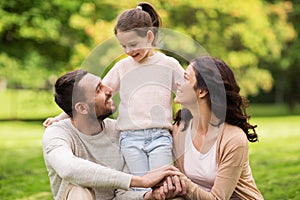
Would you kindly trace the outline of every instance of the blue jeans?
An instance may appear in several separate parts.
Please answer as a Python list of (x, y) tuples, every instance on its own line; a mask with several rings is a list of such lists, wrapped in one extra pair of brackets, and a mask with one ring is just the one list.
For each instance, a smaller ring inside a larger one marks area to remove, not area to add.
[(120, 136), (120, 144), (121, 150), (131, 174), (136, 175), (143, 175), (150, 170), (166, 165), (172, 164), (172, 137), (168, 129), (152, 128), (151, 129), (131, 130), (121, 131)]

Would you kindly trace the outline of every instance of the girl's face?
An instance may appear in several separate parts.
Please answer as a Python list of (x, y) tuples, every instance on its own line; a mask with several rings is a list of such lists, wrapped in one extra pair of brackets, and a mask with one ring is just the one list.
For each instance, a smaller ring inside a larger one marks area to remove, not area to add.
[(144, 37), (139, 36), (134, 30), (132, 31), (128, 31), (124, 32), (118, 31), (116, 35), (117, 39), (119, 40), (120, 44), (124, 50), (124, 51), (127, 55), (132, 57), (135, 61), (140, 63), (144, 61), (146, 57), (153, 55), (152, 46), (152, 44), (154, 37), (153, 33), (150, 31), (148, 31), (147, 35)]
[(195, 104), (197, 101), (196, 93), (194, 89), (194, 84), (195, 86), (196, 82), (195, 72), (191, 64), (186, 68), (186, 69), (184, 73), (184, 80), (179, 82), (177, 82), (177, 87), (176, 96), (174, 100), (177, 103), (179, 103), (187, 107), (191, 104)]

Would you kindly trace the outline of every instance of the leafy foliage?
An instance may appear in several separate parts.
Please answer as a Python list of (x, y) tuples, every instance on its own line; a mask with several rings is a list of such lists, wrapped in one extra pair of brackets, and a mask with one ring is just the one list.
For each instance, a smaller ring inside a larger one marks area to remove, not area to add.
[[(244, 95), (257, 95), (260, 90), (269, 91), (273, 85), (273, 79), (269, 70), (266, 70), (265, 66), (260, 64), (261, 61), (278, 60), (281, 56), (283, 50), (283, 46), (287, 41), (291, 41), (295, 35), (293, 28), (287, 23), (286, 16), (286, 8), (281, 5), (270, 5), (257, 0), (253, 1), (219, 1), (202, 1), (196, 4), (194, 1), (180, 1), (176, 6), (172, 6), (168, 12), (170, 15), (170, 24), (194, 38), (204, 46), (210, 54), (222, 58), (235, 70)], [(280, 23), (280, 28), (276, 25)]]
[[(250, 1), (228, 0), (221, 1), (217, 0), (213, 1), (204, 0), (158, 1), (150, 0), (162, 17), (163, 27), (185, 34), (199, 43), (212, 55), (223, 59), (234, 69), (244, 95), (257, 95), (263, 91), (267, 92), (272, 89), (278, 93), (273, 96), (280, 96), (282, 100), (298, 101), (300, 97), (294, 97), (293, 93), (300, 93), (293, 90), (296, 85), (300, 85), (296, 75), (299, 71), (298, 63), (299, 41), (297, 36), (299, 29), (298, 23), (300, 10), (298, 1), (266, 1), (254, 0)], [(114, 37), (113, 28), (117, 15), (126, 9), (134, 8), (137, 1), (113, 2), (105, 0), (96, 0), (92, 1), (82, 0), (62, 1), (58, 0), (48, 1), (35, 0), (31, 1), (11, 0), (0, 2), (0, 85), (12, 88), (46, 88), (50, 89), (56, 76), (65, 71), (80, 67), (84, 60), (96, 46)], [(177, 41), (172, 45), (180, 45), (183, 51), (190, 51), (190, 47)], [(176, 54), (168, 52), (183, 63), (187, 62)], [(104, 59), (109, 58), (103, 54)]]

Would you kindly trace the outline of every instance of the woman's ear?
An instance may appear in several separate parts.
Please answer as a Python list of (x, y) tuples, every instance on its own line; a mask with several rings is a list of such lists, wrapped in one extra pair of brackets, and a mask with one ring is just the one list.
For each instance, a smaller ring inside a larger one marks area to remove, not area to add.
[(79, 102), (78, 101), (75, 105), (75, 108), (76, 112), (77, 112), (81, 114), (88, 114), (88, 107), (85, 103)]
[(204, 89), (198, 89), (197, 94), (198, 92), (198, 97), (201, 98), (207, 97), (205, 96), (208, 94), (208, 90)]

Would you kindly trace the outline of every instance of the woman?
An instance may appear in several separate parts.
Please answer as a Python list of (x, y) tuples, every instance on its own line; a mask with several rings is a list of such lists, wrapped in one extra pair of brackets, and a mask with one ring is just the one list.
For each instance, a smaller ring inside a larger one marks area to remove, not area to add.
[(256, 142), (258, 138), (255, 130), (256, 126), (249, 124), (248, 120), (250, 116), (246, 114), (245, 110), (248, 102), (239, 94), (240, 89), (230, 68), (222, 61), (218, 59), (205, 56), (193, 60), (187, 68), (184, 74), (184, 81), (178, 83), (178, 89), (176, 95), (175, 102), (182, 104), (185, 108), (179, 111), (175, 119), (173, 132), (174, 142), (174, 147), (175, 165), (187, 176), (182, 178), (185, 180), (187, 192), (186, 199), (220, 199), (224, 200), (229, 199), (264, 199), (257, 188), (249, 165), (248, 142)]

